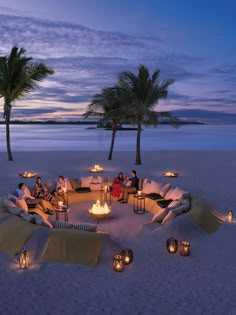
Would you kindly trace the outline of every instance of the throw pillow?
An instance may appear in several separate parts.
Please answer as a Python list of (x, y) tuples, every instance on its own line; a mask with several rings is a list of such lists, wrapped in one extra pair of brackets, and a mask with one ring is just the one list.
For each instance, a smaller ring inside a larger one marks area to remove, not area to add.
[(169, 210), (167, 209), (169, 208), (164, 208), (166, 209), (163, 209), (154, 215), (152, 219), (152, 222), (161, 222), (167, 214)]
[(151, 192), (151, 182), (146, 181), (146, 178), (143, 183), (143, 185), (142, 192), (146, 194), (152, 193)]
[(20, 215), (20, 214), (22, 211), (22, 209), (17, 207), (15, 203), (11, 200), (7, 198), (4, 199), (4, 204), (6, 207), (8, 212), (15, 215)]
[(45, 218), (37, 214), (33, 214), (33, 215), (35, 219), (35, 223), (38, 225), (45, 226), (51, 228), (53, 228), (52, 224)]
[(91, 191), (98, 191), (102, 189), (102, 184), (100, 183), (91, 183), (89, 187), (90, 187)]
[(162, 188), (164, 184), (159, 182), (153, 181), (151, 181), (151, 188), (150, 186), (151, 193), (155, 193), (154, 192), (159, 194), (161, 189)]
[[(167, 192), (165, 196), (166, 199), (171, 199), (174, 200), (179, 198), (177, 197), (176, 196), (176, 188), (170, 188)], [(178, 197), (178, 192), (177, 195)]]
[(75, 229), (86, 231), (92, 232), (96, 232), (97, 230), (97, 225), (93, 224), (74, 224), (73, 227)]
[(73, 189), (73, 188), (69, 179), (67, 178), (65, 178), (66, 187), (67, 191), (72, 191)]
[(103, 182), (103, 178), (100, 176), (96, 177), (93, 177), (92, 179), (92, 183), (99, 184), (101, 184)]
[(24, 220), (30, 222), (35, 222), (35, 220), (34, 215), (30, 214), (26, 212), (22, 211), (20, 214), (20, 217)]
[(80, 186), (80, 181), (76, 178), (70, 178), (70, 181), (73, 189), (79, 188)]
[(182, 203), (178, 200), (173, 200), (168, 206), (169, 210), (172, 209), (174, 209), (180, 206), (181, 204)]
[(164, 224), (174, 219), (176, 215), (175, 215), (173, 211), (169, 211), (165, 217), (163, 218), (162, 223), (163, 224)]
[(161, 196), (165, 197), (166, 194), (171, 187), (172, 186), (168, 183), (166, 184), (164, 184), (161, 189), (160, 192)]
[(91, 182), (92, 182), (93, 176), (89, 176), (87, 177), (81, 177), (81, 187), (89, 187)]
[(16, 199), (16, 203), (17, 207), (21, 208), (24, 212), (28, 212), (28, 207), (26, 201), (23, 199)]
[(56, 181), (54, 182), (50, 181), (52, 180), (48, 180), (44, 182), (44, 184), (50, 193), (51, 193), (56, 190)]

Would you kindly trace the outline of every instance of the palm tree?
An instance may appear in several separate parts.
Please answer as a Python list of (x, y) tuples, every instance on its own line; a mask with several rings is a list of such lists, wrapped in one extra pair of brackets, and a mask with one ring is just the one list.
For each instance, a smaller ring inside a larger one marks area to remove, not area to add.
[[(125, 115), (125, 111), (124, 106), (122, 102), (125, 98), (122, 94), (122, 90), (116, 86), (112, 87), (104, 88), (101, 93), (94, 95), (92, 102), (88, 106), (88, 110), (85, 115), (87, 117), (92, 114), (96, 114), (102, 116), (102, 122), (112, 122), (112, 135), (110, 148), (108, 158), (108, 160), (112, 160), (112, 157), (115, 140), (116, 133)], [(96, 110), (101, 110), (97, 112)]]
[(151, 77), (147, 67), (141, 64), (138, 69), (138, 74), (136, 75), (129, 71), (122, 72), (119, 76), (118, 82), (118, 86), (126, 92), (126, 100), (129, 94), (129, 103), (127, 103), (127, 114), (129, 114), (130, 122), (137, 124), (136, 156), (135, 164), (140, 166), (141, 162), (141, 155), (140, 150), (141, 136), (142, 124), (148, 124), (157, 125), (160, 117), (165, 117), (169, 119), (170, 123), (176, 126), (177, 120), (171, 114), (166, 112), (162, 113), (155, 112), (154, 108), (158, 103), (159, 99), (165, 99), (168, 94), (168, 87), (175, 81), (171, 80), (165, 80), (160, 83), (159, 77), (160, 71), (159, 69), (155, 70)]
[(14, 101), (23, 97), (30, 93), (38, 84), (40, 82), (49, 75), (53, 74), (54, 72), (52, 69), (42, 63), (31, 62), (33, 57), (25, 57), (24, 55), (26, 51), (24, 48), (18, 49), (17, 47), (13, 47), (10, 52), (9, 56), (0, 56), (0, 98), (2, 97), (4, 100), (4, 115), (6, 126), (6, 136), (7, 148), (8, 160), (11, 161), (13, 160), (10, 143), (10, 120), (11, 116), (12, 104)]

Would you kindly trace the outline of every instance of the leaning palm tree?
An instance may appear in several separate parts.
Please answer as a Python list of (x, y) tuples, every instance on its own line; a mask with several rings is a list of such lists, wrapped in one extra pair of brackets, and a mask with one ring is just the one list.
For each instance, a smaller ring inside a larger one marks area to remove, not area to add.
[(115, 139), (117, 130), (121, 123), (124, 118), (125, 112), (124, 104), (121, 102), (124, 100), (124, 96), (122, 94), (122, 90), (116, 86), (112, 87), (104, 88), (101, 93), (94, 95), (92, 102), (88, 105), (88, 109), (84, 116), (88, 116), (92, 114), (96, 114), (102, 117), (103, 122), (112, 122), (112, 135), (109, 153), (108, 160), (112, 160), (112, 156), (114, 147)]
[(11, 116), (12, 104), (14, 101), (23, 97), (30, 93), (38, 84), (40, 82), (49, 75), (53, 74), (54, 72), (51, 68), (42, 63), (32, 62), (32, 57), (25, 57), (26, 50), (24, 48), (18, 49), (17, 47), (13, 47), (10, 52), (9, 56), (4, 56), (0, 57), (0, 98), (2, 97), (4, 100), (4, 117), (6, 125), (6, 137), (8, 160), (11, 161), (13, 160), (10, 143), (10, 120)]
[(140, 150), (141, 136), (142, 124), (150, 124), (157, 125), (159, 121), (160, 117), (166, 117), (172, 123), (176, 126), (177, 120), (169, 113), (158, 113), (154, 111), (155, 105), (157, 105), (159, 100), (167, 98), (168, 91), (168, 87), (175, 81), (171, 80), (165, 80), (160, 83), (159, 77), (160, 71), (159, 69), (155, 70), (151, 77), (147, 67), (141, 64), (138, 69), (138, 75), (128, 71), (122, 72), (119, 76), (118, 85), (122, 90), (126, 91), (126, 100), (129, 94), (129, 104), (127, 104), (127, 113), (130, 118), (130, 122), (137, 124), (136, 154), (136, 159), (135, 164), (140, 166), (141, 162), (141, 154)]

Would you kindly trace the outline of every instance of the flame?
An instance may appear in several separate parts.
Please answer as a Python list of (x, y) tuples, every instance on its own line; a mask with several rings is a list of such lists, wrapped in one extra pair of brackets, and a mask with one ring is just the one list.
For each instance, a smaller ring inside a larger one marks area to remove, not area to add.
[(89, 209), (89, 212), (96, 214), (107, 214), (111, 212), (111, 210), (108, 206), (106, 202), (103, 207), (100, 203), (100, 199), (99, 201), (98, 199), (95, 205), (94, 203), (91, 209)]

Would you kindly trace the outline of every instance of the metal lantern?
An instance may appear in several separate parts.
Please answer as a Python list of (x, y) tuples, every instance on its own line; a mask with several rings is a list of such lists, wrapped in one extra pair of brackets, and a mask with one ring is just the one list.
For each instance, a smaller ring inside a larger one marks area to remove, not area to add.
[(181, 241), (180, 250), (180, 254), (183, 256), (189, 256), (190, 254), (190, 243), (187, 241)]
[(113, 256), (113, 270), (119, 272), (123, 271), (124, 267), (124, 265), (123, 256), (119, 254), (117, 254)]
[(227, 221), (231, 223), (232, 223), (233, 219), (233, 211), (231, 210), (230, 209), (227, 213)]
[(172, 237), (168, 239), (167, 240), (167, 244), (166, 242), (167, 249), (169, 253), (176, 253), (178, 249), (178, 241)]
[(122, 255), (125, 266), (126, 265), (130, 264), (133, 260), (133, 251), (130, 249), (126, 248), (122, 250), (120, 254), (121, 255)]
[(26, 250), (22, 250), (24, 251), (20, 252), (19, 263), (19, 267), (22, 269), (28, 268), (29, 264), (29, 252)]

